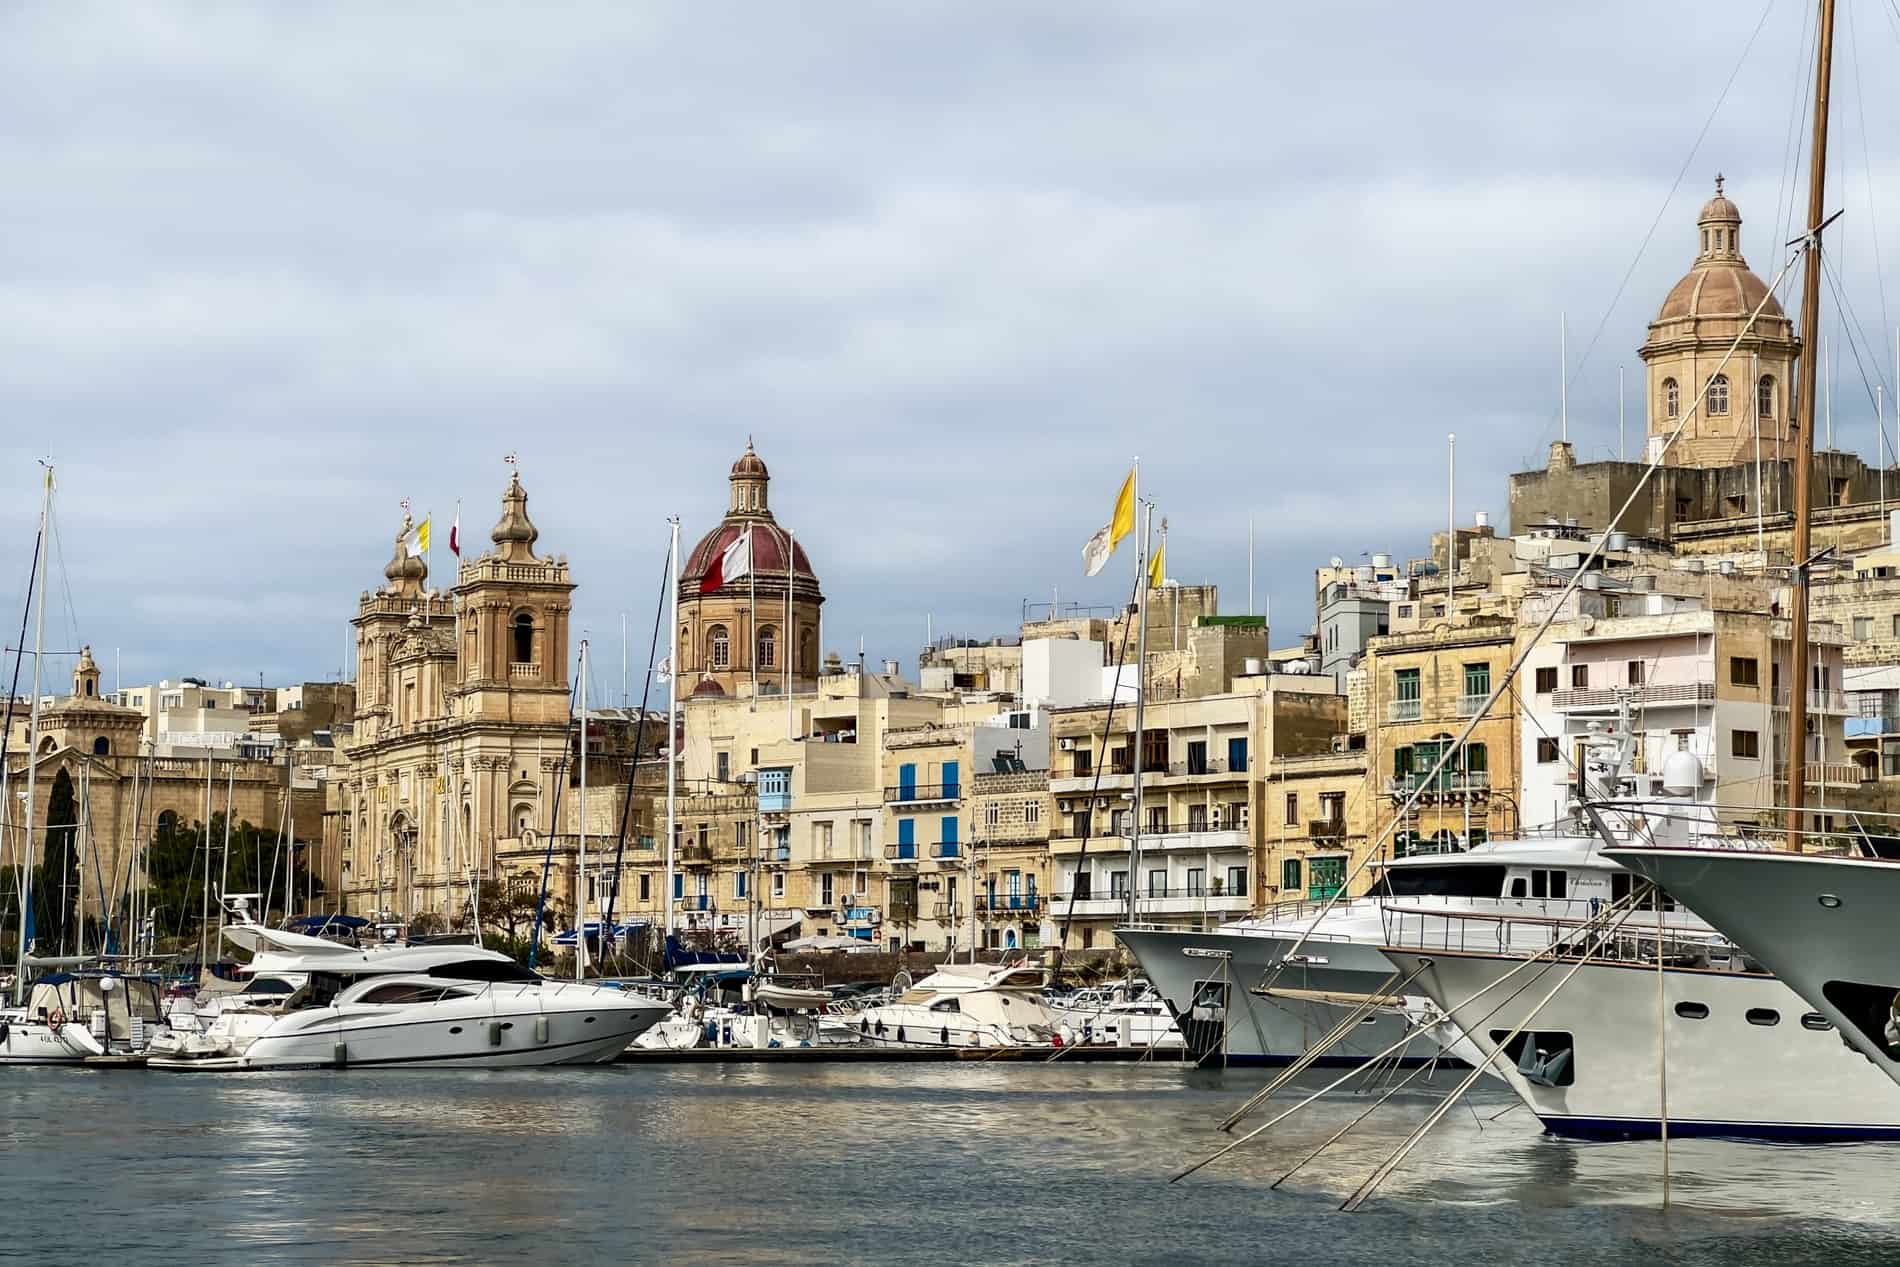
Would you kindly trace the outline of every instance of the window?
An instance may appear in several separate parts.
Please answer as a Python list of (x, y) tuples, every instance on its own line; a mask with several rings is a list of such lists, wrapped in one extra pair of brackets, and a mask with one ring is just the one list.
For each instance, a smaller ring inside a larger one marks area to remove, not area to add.
[(757, 666), (762, 669), (774, 668), (777, 663), (777, 655), (778, 635), (775, 627), (768, 625), (760, 630), (757, 642)]
[(916, 858), (915, 819), (906, 817), (898, 820), (897, 858), (902, 859), (912, 859)]
[(1148, 873), (1147, 896), (1154, 898), (1165, 897), (1167, 888), (1166, 882), (1167, 874), (1165, 868), (1151, 869)]
[(1641, 687), (1645, 681), (1645, 663), (1641, 660), (1632, 660), (1627, 662), (1626, 669), (1626, 678), (1628, 686)]
[(1026, 825), (1039, 825), (1042, 817), (1042, 802), (1032, 800), (1024, 804), (1024, 817)]
[(1558, 676), (1558, 669), (1554, 666), (1538, 667), (1535, 671), (1535, 691), (1540, 694), (1546, 694), (1556, 691)]
[(834, 873), (828, 871), (820, 873), (820, 906), (829, 907), (835, 905), (835, 886), (836, 882)]
[(651, 900), (651, 875), (643, 872), (639, 876), (639, 900), (644, 902)]
[(1463, 750), (1463, 768), (1467, 774), (1478, 775), (1488, 774), (1488, 749), (1484, 743), (1468, 743)]
[(1281, 887), (1283, 891), (1298, 891), (1302, 886), (1302, 868), (1301, 861), (1295, 857), (1283, 860), (1282, 866)]
[(1207, 830), (1207, 807), (1203, 803), (1188, 806), (1188, 815), (1187, 828), (1189, 832), (1203, 832)]
[(1750, 1008), (1745, 1013), (1745, 1020), (1752, 1025), (1767, 1027), (1777, 1025), (1781, 1019), (1777, 1010), (1766, 1008)]
[(1679, 391), (1677, 382), (1672, 377), (1664, 380), (1662, 385), (1663, 399), (1663, 411), (1665, 418), (1674, 419), (1679, 416)]
[(743, 900), (747, 894), (746, 886), (747, 874), (743, 870), (734, 873), (734, 897)]
[(1544, 898), (1561, 899), (1567, 896), (1567, 872), (1559, 869), (1533, 868), (1531, 872), (1530, 895), (1534, 898)]
[(1824, 1015), (1812, 1012), (1802, 1014), (1801, 1023), (1804, 1028), (1816, 1031), (1826, 1031), (1833, 1028), (1832, 1024)]
[(1187, 773), (1191, 775), (1199, 775), (1208, 773), (1207, 744), (1203, 739), (1187, 743)]
[(983, 808), (983, 820), (986, 828), (993, 829), (1000, 825), (1000, 805), (996, 803), (990, 803)]
[(1228, 773), (1245, 773), (1248, 767), (1247, 739), (1243, 737), (1234, 737), (1228, 739), (1227, 748)]
[(1772, 419), (1775, 415), (1775, 397), (1774, 393), (1775, 381), (1773, 377), (1765, 375), (1759, 379), (1757, 386), (1757, 415), (1763, 419)]
[(1756, 658), (1731, 656), (1729, 661), (1731, 685), (1747, 687), (1759, 687), (1759, 667)]
[(1284, 820), (1285, 825), (1296, 825), (1298, 821), (1299, 803), (1298, 793), (1288, 793), (1285, 795)]
[(1092, 877), (1090, 873), (1084, 872), (1078, 872), (1072, 878), (1072, 900), (1089, 900), (1092, 895)]
[(1117, 870), (1110, 873), (1111, 886), (1110, 891), (1111, 898), (1120, 899), (1126, 898), (1128, 890), (1128, 872), (1124, 870)]
[(1684, 1001), (1676, 1004), (1674, 1010), (1676, 1015), (1684, 1019), (1697, 1020), (1706, 1019), (1710, 1013), (1707, 1005), (1699, 1002), (1689, 1001)]
[(1481, 698), (1489, 696), (1491, 688), (1489, 664), (1474, 664), (1468, 663), (1463, 666), (1463, 694), (1468, 698)]
[(1120, 775), (1133, 773), (1133, 763), (1130, 746), (1124, 745), (1119, 745), (1110, 749), (1109, 753), (1111, 761), (1110, 768), (1110, 773)]
[(1580, 664), (1571, 666), (1570, 682), (1572, 690), (1589, 690), (1589, 665)]
[(1900, 639), (1900, 614), (1896, 614), (1892, 619), (1892, 636), (1897, 639)]
[(513, 663), (526, 664), (533, 662), (533, 620), (530, 613), (520, 612), (514, 618), (512, 627), (513, 639)]
[(1201, 897), (1206, 895), (1205, 876), (1205, 869), (1200, 867), (1187, 868), (1186, 877), (1187, 897)]
[(1168, 761), (1168, 736), (1166, 730), (1145, 730), (1141, 736), (1142, 766), (1144, 772), (1166, 773)]
[(730, 781), (730, 752), (720, 751), (715, 754), (716, 779), (721, 782)]
[(1243, 866), (1229, 866), (1226, 872), (1226, 891), (1229, 896), (1244, 897), (1247, 893), (1247, 869)]
[(1318, 799), (1322, 819), (1330, 823), (1343, 824), (1345, 813), (1345, 793), (1341, 791), (1319, 793)]
[(1726, 375), (1718, 374), (1710, 378), (1706, 391), (1706, 409), (1710, 415), (1727, 415), (1729, 406), (1729, 383)]
[(772, 884), (771, 889), (772, 897), (776, 899), (783, 899), (785, 895), (785, 874), (781, 872), (774, 872), (772, 876)]
[(830, 822), (821, 822), (814, 825), (814, 842), (817, 847), (817, 856), (821, 858), (828, 858), (832, 856), (834, 841), (834, 824)]
[(710, 629), (708, 636), (708, 662), (713, 669), (725, 669), (730, 667), (730, 645), (728, 633), (724, 626), (716, 625)]
[(103, 756), (110, 755), (110, 742), (108, 738), (102, 736), (95, 739), (93, 746), (93, 754)]
[(1759, 732), (1751, 730), (1737, 730), (1731, 731), (1731, 748), (1732, 756), (1745, 759), (1759, 759)]
[(1852, 635), (1855, 641), (1867, 641), (1872, 639), (1872, 617), (1857, 616), (1852, 619)]
[(1072, 771), (1073, 777), (1086, 777), (1092, 773), (1092, 752), (1086, 748), (1078, 747), (1073, 753)]
[(1400, 701), (1417, 701), (1420, 697), (1420, 671), (1416, 668), (1395, 670), (1394, 677), (1395, 698)]
[(1539, 737), (1536, 742), (1536, 760), (1538, 764), (1549, 764), (1558, 762), (1560, 758), (1560, 749), (1558, 740), (1553, 737)]

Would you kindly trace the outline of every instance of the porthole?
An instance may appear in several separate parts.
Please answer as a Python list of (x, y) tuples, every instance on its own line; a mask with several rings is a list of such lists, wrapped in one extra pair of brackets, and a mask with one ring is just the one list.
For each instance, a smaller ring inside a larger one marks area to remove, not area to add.
[(512, 1030), (513, 1026), (513, 1022), (503, 1022), (499, 1027), (504, 1031)]
[(1749, 1024), (1766, 1027), (1777, 1025), (1781, 1019), (1777, 1010), (1764, 1008), (1753, 1008), (1746, 1011), (1745, 1018)]
[(1838, 909), (1842, 904), (1841, 898), (1833, 894), (1821, 894), (1817, 899), (1820, 905), (1828, 909)]
[(1685, 1001), (1675, 1005), (1675, 1014), (1684, 1019), (1699, 1020), (1708, 1018), (1709, 1010), (1707, 1005), (1699, 1002)]
[(1359, 1023), (1363, 1025), (1368, 1025), (1377, 1024), (1380, 1018), (1376, 1016), (1369, 1015), (1361, 1019)]
[(1807, 1029), (1817, 1031), (1828, 1031), (1834, 1028), (1832, 1022), (1820, 1013), (1810, 1012), (1804, 1014), (1801, 1018), (1801, 1024)]
[(452, 1026), (449, 1030), (450, 1035), (463, 1033), (463, 1027), (459, 1026)]
[(584, 1017), (584, 1024), (595, 1024), (596, 1018), (592, 1016)]

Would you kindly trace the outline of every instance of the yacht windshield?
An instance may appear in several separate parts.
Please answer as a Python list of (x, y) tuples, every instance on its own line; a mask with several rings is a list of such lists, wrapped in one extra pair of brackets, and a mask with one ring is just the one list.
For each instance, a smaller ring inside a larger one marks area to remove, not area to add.
[(1389, 866), (1369, 890), (1369, 897), (1411, 897), (1434, 896), (1468, 898), (1500, 898), (1507, 869), (1501, 865), (1459, 864)]
[(541, 979), (536, 973), (512, 961), (481, 959), (471, 959), (439, 965), (428, 970), (427, 975), (434, 978), (486, 982), (535, 982)]

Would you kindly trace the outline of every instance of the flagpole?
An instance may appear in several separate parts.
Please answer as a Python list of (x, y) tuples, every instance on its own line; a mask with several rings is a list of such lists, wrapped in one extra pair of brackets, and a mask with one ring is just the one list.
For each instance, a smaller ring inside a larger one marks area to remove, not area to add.
[(758, 667), (757, 663), (758, 641), (756, 599), (756, 579), (757, 571), (753, 557), (753, 547), (755, 543), (752, 524), (748, 522), (745, 527), (747, 542), (746, 558), (749, 584), (749, 636), (750, 644), (748, 656), (752, 688), (749, 711), (756, 712), (758, 693)]
[(1136, 679), (1135, 730), (1131, 747), (1135, 758), (1132, 779), (1132, 820), (1129, 841), (1130, 863), (1128, 904), (1130, 925), (1139, 923), (1139, 906), (1142, 817), (1143, 770), (1145, 763), (1143, 748), (1145, 707), (1145, 663), (1147, 639), (1147, 610), (1149, 579), (1147, 572), (1147, 550), (1151, 516), (1145, 514), (1140, 492), (1138, 457), (1134, 464), (1134, 504), (1138, 536), (1136, 567), (1138, 601), (1135, 616), (1138, 622)]
[(1250, 514), (1248, 520), (1248, 614), (1250, 618), (1254, 613), (1255, 595), (1254, 521), (1254, 516)]
[[(680, 657), (678, 609), (678, 588), (679, 519), (670, 518), (669, 586), (669, 678), (666, 804), (667, 815), (665, 852), (666, 878), (662, 899), (665, 912), (664, 927), (669, 939), (675, 928), (675, 906), (673, 894), (676, 875), (676, 780), (678, 761), (677, 746), (679, 731), (678, 706), (678, 682), (681, 670)], [(644, 714), (638, 724), (645, 725)]]
[(793, 644), (792, 633), (792, 589), (794, 577), (795, 531), (787, 528), (787, 583), (784, 620), (783, 645), (780, 650), (782, 661), (784, 689), (786, 700), (787, 740), (794, 739), (793, 707), (791, 700), (792, 691), (791, 660)]

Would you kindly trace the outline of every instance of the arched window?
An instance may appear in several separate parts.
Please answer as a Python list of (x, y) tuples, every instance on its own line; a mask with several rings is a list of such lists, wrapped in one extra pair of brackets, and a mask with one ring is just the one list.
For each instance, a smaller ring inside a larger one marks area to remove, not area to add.
[(1760, 418), (1769, 419), (1775, 417), (1774, 398), (1775, 381), (1772, 376), (1765, 375), (1760, 378), (1757, 387), (1757, 413)]
[(96, 738), (93, 744), (93, 754), (101, 756), (110, 755), (110, 742), (107, 737), (101, 736)]
[(1729, 384), (1726, 375), (1718, 374), (1710, 378), (1706, 392), (1706, 409), (1710, 415), (1727, 415), (1729, 405)]
[(169, 835), (176, 828), (178, 816), (175, 811), (165, 810), (159, 814), (157, 822), (158, 832), (163, 835)]
[(1662, 382), (1664, 417), (1671, 419), (1678, 417), (1679, 413), (1679, 392), (1677, 382), (1671, 377)]
[(798, 657), (795, 665), (799, 672), (815, 675), (817, 670), (814, 652), (814, 643), (813, 632), (809, 627), (800, 631), (798, 641)]
[[(678, 643), (683, 661), (690, 662), (690, 651), (691, 645), (690, 628), (682, 627), (679, 632)], [(678, 665), (668, 665), (669, 669), (673, 672), (679, 672), (682, 666)]]
[(39, 750), (41, 754), (46, 754), (54, 752), (57, 746), (56, 740), (51, 736), (47, 736), (42, 740)]
[(512, 649), (512, 659), (514, 663), (528, 664), (533, 662), (533, 618), (529, 612), (521, 612), (515, 616), (512, 625), (513, 644)]
[(532, 830), (534, 818), (533, 806), (525, 803), (517, 803), (514, 808), (512, 816), (515, 828), (515, 835), (520, 836)]
[(728, 633), (724, 625), (715, 625), (708, 631), (708, 653), (707, 662), (713, 670), (730, 668), (730, 646)]
[(758, 636), (757, 655), (757, 667), (761, 669), (776, 668), (777, 660), (778, 634), (775, 626), (768, 625), (761, 628)]
[(85, 683), (85, 695), (89, 698), (96, 696), (96, 682), (88, 678)]

